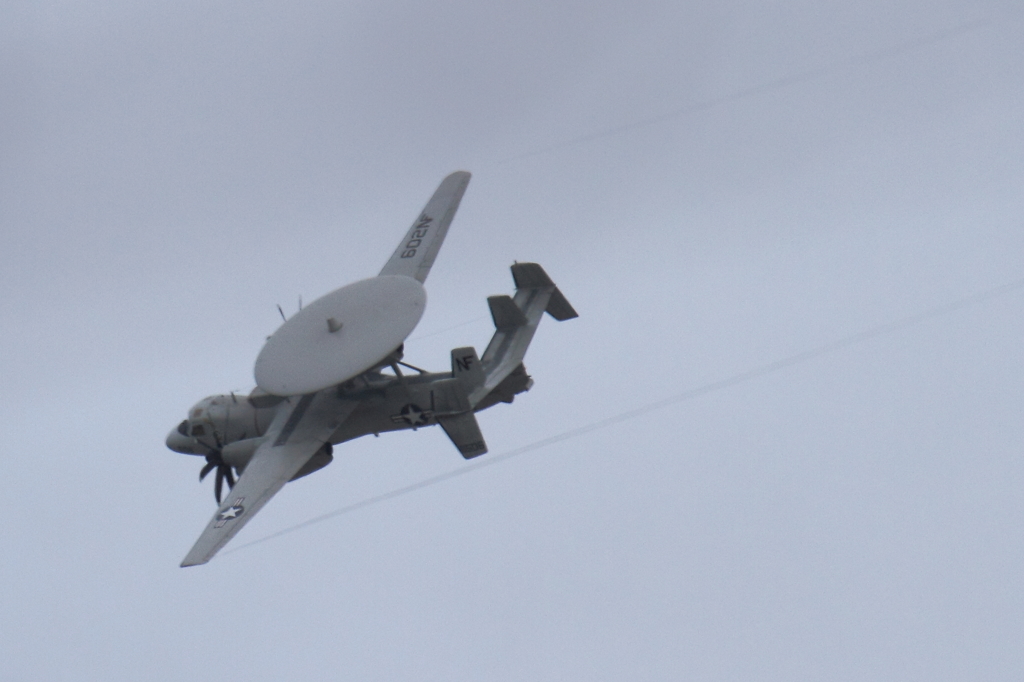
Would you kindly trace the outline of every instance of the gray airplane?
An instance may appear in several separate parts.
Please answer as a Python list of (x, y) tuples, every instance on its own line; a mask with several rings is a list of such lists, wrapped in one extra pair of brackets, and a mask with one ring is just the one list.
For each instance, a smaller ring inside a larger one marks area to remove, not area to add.
[[(502, 402), (511, 403), (515, 395), (529, 390), (533, 383), (522, 362), (544, 312), (561, 321), (578, 315), (538, 263), (515, 263), (511, 268), (517, 293), (487, 298), (496, 330), (481, 358), (472, 346), (451, 350), (451, 371), (429, 372), (402, 362), (404, 341), (422, 316), (426, 299), (423, 286), (471, 177), (467, 172), (456, 172), (445, 178), (377, 277), (363, 280), (326, 294), (291, 317), (268, 339), (255, 364), (256, 388), (245, 398), (234, 394), (210, 396), (198, 402), (165, 441), (172, 451), (206, 457), (199, 481), (214, 471), (217, 511), (181, 565), (190, 566), (207, 563), (286, 483), (323, 468), (333, 460), (331, 446), (369, 434), (439, 425), (466, 460), (488, 452), (474, 413)], [(222, 504), (221, 499), (225, 481), (231, 490)], [(416, 372), (403, 374), (401, 366)]]

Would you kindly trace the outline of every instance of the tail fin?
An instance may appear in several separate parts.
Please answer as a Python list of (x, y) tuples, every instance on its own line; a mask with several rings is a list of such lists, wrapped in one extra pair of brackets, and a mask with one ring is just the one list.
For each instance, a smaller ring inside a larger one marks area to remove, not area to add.
[(474, 347), (464, 347), (451, 350), (452, 376), (465, 386), (467, 394), (484, 383), (485, 378), (482, 366)]
[(533, 263), (517, 263), (510, 267), (517, 290), (514, 297), (504, 296), (494, 296), (487, 299), (497, 329), (480, 361), (484, 376), (484, 382), (473, 389), (469, 396), (469, 402), (476, 409), (481, 409), (497, 401), (484, 399), (514, 373), (523, 375), (524, 381), (514, 382), (522, 390), (527, 390), (532, 384), (522, 368), (522, 362), (544, 311), (559, 321), (578, 317), (577, 313), (540, 265)]

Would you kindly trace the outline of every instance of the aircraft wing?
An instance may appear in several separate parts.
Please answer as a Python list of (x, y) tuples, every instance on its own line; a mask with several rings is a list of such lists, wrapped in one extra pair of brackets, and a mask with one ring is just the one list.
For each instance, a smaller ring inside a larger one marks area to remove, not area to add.
[(356, 401), (339, 399), (334, 391), (326, 390), (320, 392), (292, 398), (280, 408), (267, 432), (265, 441), (256, 451), (242, 473), (240, 478), (181, 564), (182, 568), (207, 563), (299, 470), (323, 445), (357, 405)]
[(410, 277), (424, 283), (444, 240), (450, 225), (471, 177), (470, 173), (459, 170), (446, 177), (439, 186), (392, 256), (379, 274), (383, 276), (388, 275), (402, 275)]

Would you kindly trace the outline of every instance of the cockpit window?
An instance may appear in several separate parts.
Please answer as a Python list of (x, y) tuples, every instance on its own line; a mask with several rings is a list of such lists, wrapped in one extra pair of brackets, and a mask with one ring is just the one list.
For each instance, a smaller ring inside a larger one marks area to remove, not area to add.
[(184, 436), (188, 436), (189, 434), (188, 430), (189, 424), (188, 420), (184, 420), (178, 425), (177, 429), (178, 433)]
[(195, 425), (192, 427), (191, 434), (193, 436), (205, 436), (205, 430), (202, 424), (199, 425)]

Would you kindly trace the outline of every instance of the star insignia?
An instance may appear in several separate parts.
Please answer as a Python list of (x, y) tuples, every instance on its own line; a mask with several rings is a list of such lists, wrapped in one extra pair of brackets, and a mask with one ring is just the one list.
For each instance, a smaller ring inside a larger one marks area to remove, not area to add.
[(244, 510), (244, 508), (240, 506), (232, 506), (225, 510), (220, 513), (220, 519), (225, 520), (236, 518), (242, 514)]
[(394, 423), (399, 423), (404, 422), (414, 427), (425, 425), (429, 423), (433, 412), (423, 410), (417, 405), (411, 403), (404, 406), (401, 410), (399, 414), (391, 416)]
[(245, 497), (237, 497), (231, 506), (218, 513), (214, 524), (214, 528), (222, 528), (228, 521), (239, 518), (244, 512), (244, 508), (241, 503), (244, 501)]

